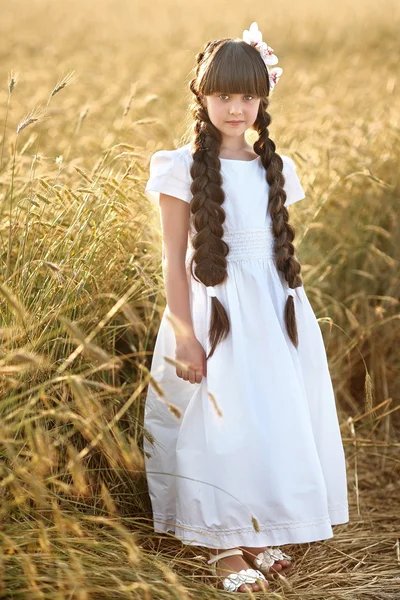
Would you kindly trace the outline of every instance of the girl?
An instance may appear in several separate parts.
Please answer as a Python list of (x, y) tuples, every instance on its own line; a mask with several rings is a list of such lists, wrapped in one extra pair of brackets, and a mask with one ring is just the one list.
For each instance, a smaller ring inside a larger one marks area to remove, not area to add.
[[(189, 89), (194, 93), (192, 142), (175, 150), (159, 150), (152, 155), (146, 193), (160, 204), (163, 236), (163, 270), (167, 301), (155, 346), (151, 372), (156, 385), (149, 385), (145, 409), (145, 428), (150, 435), (145, 438), (146, 471), (156, 531), (171, 532), (186, 544), (208, 547), (213, 573), (221, 577), (223, 589), (240, 592), (269, 587), (264, 574), (289, 568), (290, 556), (268, 546), (310, 542), (333, 537), (332, 525), (348, 522), (348, 510), (345, 459), (322, 334), (301, 281), (301, 267), (294, 252), (294, 229), (289, 223), (288, 206), (305, 197), (291, 157), (279, 155), (269, 133), (269, 95), (283, 70), (268, 68), (278, 60), (254, 23), (242, 38), (211, 40), (197, 56), (197, 67)], [(252, 147), (246, 142), (245, 131), (253, 128), (259, 137)]]

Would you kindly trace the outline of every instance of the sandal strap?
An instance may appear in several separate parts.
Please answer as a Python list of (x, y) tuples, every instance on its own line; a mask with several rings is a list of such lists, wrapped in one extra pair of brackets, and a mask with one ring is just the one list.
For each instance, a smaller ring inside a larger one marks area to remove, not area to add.
[(243, 551), (237, 548), (235, 549), (229, 549), (215, 555), (210, 552), (210, 560), (207, 561), (207, 564), (211, 564), (210, 565), (223, 558), (235, 555), (243, 555)]

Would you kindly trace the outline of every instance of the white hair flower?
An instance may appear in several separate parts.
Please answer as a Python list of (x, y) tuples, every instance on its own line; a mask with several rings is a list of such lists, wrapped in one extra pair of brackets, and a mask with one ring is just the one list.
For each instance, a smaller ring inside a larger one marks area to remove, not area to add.
[(270, 48), (266, 42), (263, 42), (260, 46), (259, 50), (262, 57), (266, 65), (274, 65), (278, 63), (278, 59), (276, 55), (272, 53), (275, 51), (271, 48), (271, 46)]
[(274, 88), (275, 86), (278, 82), (283, 71), (283, 69), (279, 67), (274, 67), (273, 69), (269, 70), (270, 90), (271, 93)]
[(272, 92), (284, 69), (278, 67), (269, 70), (269, 67), (278, 63), (278, 59), (274, 52), (273, 48), (269, 47), (267, 43), (262, 41), (262, 34), (259, 30), (256, 22), (254, 22), (250, 25), (249, 30), (243, 30), (243, 40), (255, 48), (260, 54), (267, 69), (270, 85), (270, 92)]
[(250, 26), (249, 30), (244, 30), (243, 33), (243, 40), (247, 43), (255, 47), (256, 47), (262, 43), (262, 33), (258, 30), (258, 26), (256, 22), (253, 22)]

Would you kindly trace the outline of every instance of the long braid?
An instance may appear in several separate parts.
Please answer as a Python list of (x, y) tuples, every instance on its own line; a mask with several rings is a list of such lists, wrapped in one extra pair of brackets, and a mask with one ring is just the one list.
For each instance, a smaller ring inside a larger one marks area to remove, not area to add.
[[(269, 103), (268, 98), (263, 98), (260, 103), (259, 113), (253, 127), (260, 136), (253, 146), (254, 150), (261, 158), (262, 163), (266, 171), (266, 179), (269, 185), (269, 196), (268, 207), (271, 217), (274, 240), (274, 253), (277, 269), (283, 273), (289, 287), (294, 288), (302, 285), (301, 266), (295, 255), (295, 249), (293, 243), (295, 235), (295, 230), (289, 222), (289, 213), (287, 208), (284, 204), (286, 200), (286, 193), (283, 188), (285, 181), (283, 174), (283, 160), (275, 151), (277, 146), (269, 136), (268, 128), (271, 122), (271, 117), (266, 110)], [(285, 306), (284, 314), (285, 322), (289, 336), (294, 345), (298, 347), (298, 335), (295, 311), (294, 298), (288, 294)]]
[[(192, 178), (191, 191), (193, 197), (190, 205), (193, 216), (193, 222), (196, 232), (191, 240), (194, 251), (190, 263), (190, 269), (193, 276), (193, 262), (196, 265), (194, 271), (196, 278), (207, 286), (214, 286), (223, 282), (227, 277), (227, 263), (226, 256), (230, 250), (228, 244), (222, 240), (224, 232), (223, 224), (227, 215), (222, 207), (225, 198), (225, 194), (222, 187), (221, 164), (219, 158), (219, 154), (222, 138), (220, 131), (211, 123), (208, 114), (201, 101), (200, 94), (195, 88), (195, 84), (201, 62), (207, 49), (213, 49), (218, 42), (209, 43), (204, 51), (197, 55), (197, 67), (196, 76), (190, 83), (190, 88), (195, 97), (195, 103), (191, 106), (194, 119), (193, 130), (193, 161), (190, 172)], [(218, 343), (224, 339), (230, 332), (230, 325), (228, 316), (224, 307), (217, 297), (211, 297), (212, 306), (209, 335), (210, 344), (211, 348), (207, 359), (212, 356)]]

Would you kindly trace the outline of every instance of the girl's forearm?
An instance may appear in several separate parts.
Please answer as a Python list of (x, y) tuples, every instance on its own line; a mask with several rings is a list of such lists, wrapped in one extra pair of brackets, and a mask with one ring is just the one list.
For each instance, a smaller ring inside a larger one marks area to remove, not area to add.
[(162, 263), (164, 282), (168, 307), (172, 317), (177, 320), (177, 325), (174, 330), (176, 340), (191, 337), (195, 337), (190, 308), (189, 291), (189, 286), (185, 264), (180, 262), (178, 263), (173, 263), (164, 259)]

